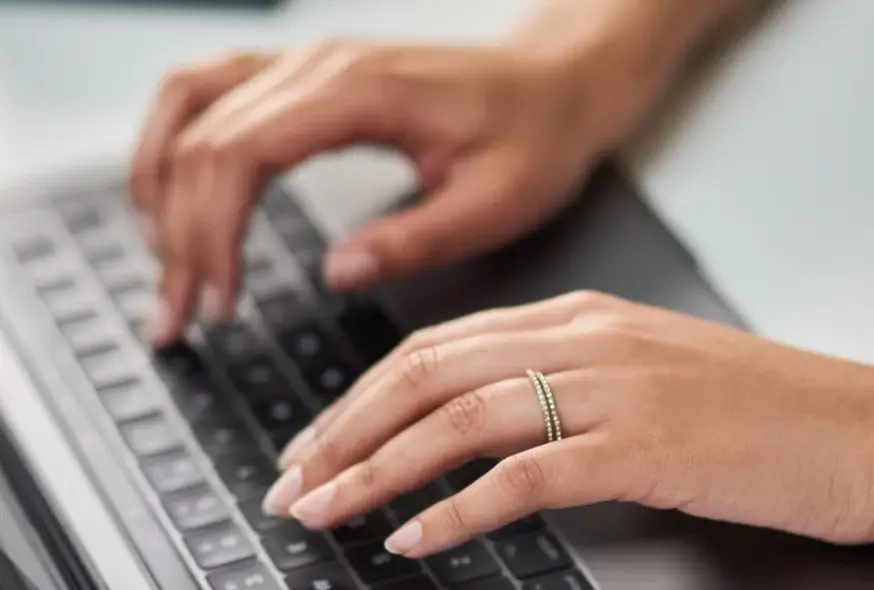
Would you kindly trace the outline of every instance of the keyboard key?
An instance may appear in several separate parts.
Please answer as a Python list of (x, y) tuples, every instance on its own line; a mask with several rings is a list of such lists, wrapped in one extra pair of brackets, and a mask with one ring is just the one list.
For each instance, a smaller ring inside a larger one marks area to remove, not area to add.
[(103, 389), (136, 378), (131, 368), (131, 360), (120, 347), (111, 344), (79, 356), (79, 362), (92, 384), (98, 389)]
[(164, 379), (175, 383), (182, 380), (191, 380), (204, 374), (204, 365), (199, 353), (186, 342), (179, 342), (155, 351), (155, 364), (156, 368)]
[(266, 533), (287, 525), (301, 527), (297, 522), (272, 516), (265, 515), (262, 509), (262, 504), (263, 498), (256, 497), (240, 503), (240, 508), (246, 520), (255, 531), (259, 533)]
[(128, 422), (120, 427), (121, 432), (131, 450), (139, 457), (147, 457), (167, 452), (181, 446), (181, 440), (179, 434), (163, 416), (155, 415), (133, 422)]
[(349, 364), (336, 357), (329, 359), (322, 367), (315, 367), (304, 371), (304, 378), (314, 394), (325, 403), (329, 403), (344, 394), (356, 380), (360, 373)]
[(424, 576), (416, 576), (388, 582), (374, 586), (372, 590), (438, 590), (438, 588), (431, 579)]
[(286, 287), (283, 291), (271, 297), (260, 300), (258, 306), (264, 324), (274, 335), (281, 335), (287, 331), (296, 329), (305, 324), (312, 313), (310, 308), (305, 301), (302, 293), (298, 290), (290, 289)]
[(261, 498), (280, 475), (263, 455), (251, 453), (233, 453), (218, 456), (216, 465), (219, 475), (232, 494), (238, 499)]
[(309, 321), (294, 328), (285, 329), (278, 337), (283, 350), (291, 359), (295, 361), (302, 370), (306, 371), (311, 368), (324, 365), (324, 359), (332, 347), (330, 340), (324, 329), (313, 321)]
[(206, 578), (212, 590), (279, 590), (283, 588), (264, 565), (259, 563), (255, 563), (235, 568), (231, 571), (213, 574)]
[(347, 558), (364, 583), (370, 585), (420, 573), (421, 567), (417, 561), (404, 558), (390, 553), (385, 550), (382, 542), (376, 542), (353, 549), (347, 553)]
[(105, 322), (93, 311), (62, 323), (59, 326), (67, 342), (75, 353), (80, 356), (86, 356), (105, 348), (113, 342), (113, 328)]
[(569, 571), (555, 573), (526, 582), (523, 586), (523, 590), (595, 590), (590, 582), (581, 574), (575, 571)]
[(538, 532), (525, 534), (495, 543), (497, 552), (516, 577), (523, 579), (570, 567), (571, 563), (570, 559), (554, 537), (547, 533)]
[(344, 525), (331, 531), (336, 541), (344, 546), (350, 546), (372, 541), (383, 540), (393, 531), (392, 527), (385, 515), (380, 510), (354, 518)]
[(206, 331), (206, 338), (213, 351), (220, 360), (230, 363), (238, 363), (245, 359), (258, 353), (263, 349), (261, 342), (251, 328), (243, 324), (235, 323), (235, 324), (220, 326), (211, 328)]
[(65, 277), (61, 282), (60, 277), (45, 285), (39, 292), (40, 296), (52, 315), (59, 323), (73, 320), (92, 312), (96, 307), (94, 297), (86, 289), (76, 282), (68, 282)]
[(55, 244), (47, 236), (31, 236), (15, 241), (12, 246), (13, 251), (18, 262), (22, 264), (28, 264), (32, 262), (52, 256), (56, 250)]
[(445, 494), (436, 483), (433, 483), (403, 495), (396, 498), (390, 503), (390, 507), (401, 522), (406, 522), (445, 498)]
[(104, 407), (118, 424), (145, 417), (157, 412), (159, 408), (157, 400), (150, 393), (143, 382), (137, 379), (133, 379), (98, 390), (98, 395)]
[(73, 234), (79, 234), (100, 229), (103, 225), (103, 221), (97, 209), (86, 205), (65, 211), (62, 215), (67, 229)]
[(290, 384), (287, 378), (273, 359), (266, 355), (261, 354), (229, 369), (229, 377), (238, 391), (248, 398), (278, 396), (283, 397), (290, 394)]
[(245, 279), (245, 287), (257, 303), (264, 302), (282, 295), (288, 292), (288, 278), (279, 273), (274, 269), (270, 268), (256, 272), (247, 272)]
[(289, 527), (285, 526), (268, 534), (263, 540), (264, 548), (277, 568), (285, 572), (334, 559), (334, 552), (327, 541), (322, 535), (305, 530), (302, 526)]
[(461, 491), (479, 479), (492, 469), (496, 465), (495, 461), (487, 459), (474, 460), (447, 474), (445, 477), (451, 488), (457, 491)]
[(152, 285), (153, 279), (152, 273), (145, 268), (136, 267), (130, 260), (122, 259), (115, 260), (105, 260), (93, 265), (93, 267), (102, 283), (111, 293), (137, 283), (141, 283), (145, 289)]
[(540, 530), (544, 528), (543, 520), (538, 515), (530, 515), (505, 526), (497, 530), (492, 532), (487, 535), (490, 539), (497, 540), (503, 538), (515, 536), (523, 533)]
[(505, 577), (501, 576), (494, 576), (486, 579), (481, 579), (475, 582), (454, 587), (454, 590), (515, 590), (515, 586)]
[[(125, 253), (123, 248), (119, 244), (114, 242), (112, 237), (105, 235), (95, 234), (94, 239), (83, 240), (81, 244), (85, 258), (92, 265), (101, 264), (116, 261), (122, 261), (125, 257)], [(85, 234), (90, 237), (93, 234)]]
[(163, 503), (176, 527), (183, 532), (200, 528), (228, 520), (230, 516), (229, 511), (215, 492), (205, 486), (201, 486), (185, 490), (164, 496)]
[(448, 585), (454, 585), (468, 582), (498, 574), (500, 570), (499, 565), (481, 543), (474, 541), (427, 559), (426, 561), (434, 573), (441, 582)]
[(125, 288), (112, 293), (111, 296), (121, 315), (128, 321), (137, 320), (146, 320), (150, 315), (154, 306), (154, 294), (144, 285), (137, 282), (137, 286), (131, 285), (124, 285)]
[(402, 339), (401, 332), (377, 303), (371, 301), (357, 302), (340, 306), (336, 319), (344, 333), (358, 351), (367, 366), (375, 363), (401, 343)]
[(276, 443), (284, 437), (292, 436), (308, 425), (312, 418), (312, 414), (299, 399), (292, 397), (281, 399), (265, 400), (252, 405), (253, 412), (257, 420)]
[(142, 466), (144, 473), (154, 490), (161, 494), (167, 494), (204, 484), (204, 477), (191, 455), (187, 451), (179, 450), (144, 461)]
[(254, 548), (241, 529), (230, 522), (210, 529), (187, 535), (185, 541), (199, 566), (207, 570), (214, 569), (244, 560), (254, 558), (255, 554)]
[(234, 413), (231, 406), (217, 384), (210, 379), (203, 377), (179, 385), (171, 392), (175, 402), (182, 413), (192, 424), (198, 424), (209, 421), (218, 421), (226, 418)]
[(203, 447), (205, 452), (214, 458), (220, 457), (229, 453), (257, 452), (258, 446), (243, 422), (235, 418), (229, 418), (212, 421), (202, 421), (194, 426), (194, 432)]
[(274, 183), (265, 189), (260, 202), (262, 207), (265, 212), (268, 219), (272, 220), (280, 218), (296, 218), (306, 223), (306, 216), (297, 201), (292, 198), (278, 183)]
[(289, 573), (286, 578), (286, 582), (289, 588), (296, 590), (357, 590), (357, 586), (348, 572), (343, 567), (336, 563), (330, 563), (307, 567)]

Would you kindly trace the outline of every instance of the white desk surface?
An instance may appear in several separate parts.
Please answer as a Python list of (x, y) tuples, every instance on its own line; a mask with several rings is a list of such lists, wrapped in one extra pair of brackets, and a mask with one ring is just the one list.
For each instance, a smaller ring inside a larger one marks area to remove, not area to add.
[[(868, 161), (874, 154), (874, 42), (870, 36), (874, 5), (870, 0), (798, 0), (791, 2), (684, 85), (626, 157), (652, 203), (693, 250), (716, 286), (759, 333), (787, 342), (861, 360), (874, 361), (874, 173)], [(51, 7), (25, 1), (0, 5), (0, 186), (14, 185), (72, 165), (122, 158), (129, 150), (159, 77), (179, 60), (222, 52), (234, 47), (300, 43), (337, 35), (446, 40), (484, 40), (502, 32), (525, 12), (526, 0), (291, 0), (276, 13), (244, 13), (70, 6)]]

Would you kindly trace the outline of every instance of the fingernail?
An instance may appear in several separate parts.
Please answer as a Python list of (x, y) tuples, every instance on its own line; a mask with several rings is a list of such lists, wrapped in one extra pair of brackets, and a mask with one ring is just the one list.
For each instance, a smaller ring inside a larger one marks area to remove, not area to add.
[(224, 316), (224, 312), (221, 294), (218, 288), (214, 285), (208, 284), (203, 289), (201, 293), (200, 306), (200, 313), (204, 320), (208, 322), (219, 322)]
[(141, 212), (138, 216), (138, 224), (140, 232), (144, 240), (150, 247), (154, 248), (157, 243), (157, 225), (152, 217)]
[(266, 515), (273, 516), (279, 516), (288, 512), (288, 508), (297, 500), (300, 495), (302, 487), (302, 472), (300, 466), (295, 466), (284, 473), (277, 481), (265, 496), (262, 506), (262, 510)]
[(408, 523), (398, 530), (385, 541), (385, 549), (389, 552), (398, 555), (405, 555), (415, 549), (421, 541), (423, 530), (420, 521), (415, 520)]
[(324, 278), (327, 284), (332, 287), (339, 288), (354, 287), (374, 280), (379, 270), (378, 260), (372, 253), (362, 250), (355, 251), (341, 251), (329, 253), (325, 261)]
[(336, 482), (331, 482), (318, 488), (310, 493), (293, 505), (290, 511), (291, 516), (306, 525), (311, 527), (318, 526), (328, 518), (329, 514), (330, 505), (334, 497), (337, 487)]
[(315, 428), (311, 426), (301, 432), (288, 444), (280, 457), (278, 464), (281, 470), (287, 469), (290, 465), (294, 463), (297, 458), (301, 457), (307, 453), (311, 447), (315, 434)]
[(148, 325), (147, 331), (148, 339), (154, 343), (161, 344), (167, 341), (171, 338), (171, 317), (169, 306), (163, 299), (159, 298), (156, 303), (154, 311)]

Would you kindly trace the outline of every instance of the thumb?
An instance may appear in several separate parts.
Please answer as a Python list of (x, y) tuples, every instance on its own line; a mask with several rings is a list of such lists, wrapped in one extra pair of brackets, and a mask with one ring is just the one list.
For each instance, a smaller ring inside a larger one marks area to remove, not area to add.
[(538, 225), (545, 212), (520, 193), (520, 184), (514, 184), (498, 166), (476, 165), (471, 161), (463, 173), (448, 178), (446, 183), (417, 206), (382, 218), (367, 225), (330, 250), (325, 260), (324, 277), (328, 288), (342, 291), (366, 288), (453, 263), (504, 245)]

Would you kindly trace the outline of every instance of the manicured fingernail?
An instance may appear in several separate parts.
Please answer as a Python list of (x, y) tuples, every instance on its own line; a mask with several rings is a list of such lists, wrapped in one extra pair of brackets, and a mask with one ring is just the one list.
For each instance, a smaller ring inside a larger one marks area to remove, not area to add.
[(307, 526), (313, 527), (318, 526), (328, 518), (329, 514), (330, 505), (335, 495), (337, 487), (336, 482), (331, 482), (314, 490), (293, 505), (290, 511), (291, 516)]
[(143, 213), (138, 214), (138, 224), (141, 235), (149, 247), (155, 248), (158, 238), (157, 225), (153, 217)]
[(329, 253), (325, 261), (324, 276), (325, 281), (330, 287), (339, 288), (355, 287), (373, 280), (377, 276), (379, 269), (378, 259), (371, 253), (364, 250), (338, 251)]
[(152, 317), (150, 318), (147, 330), (148, 339), (153, 343), (162, 344), (168, 341), (171, 337), (171, 317), (169, 306), (163, 299), (159, 298), (156, 302)]
[(287, 513), (290, 506), (299, 498), (302, 487), (302, 472), (300, 466), (295, 466), (284, 473), (277, 481), (265, 496), (262, 506), (262, 510), (266, 515), (273, 516), (279, 516)]
[(301, 457), (307, 453), (311, 447), (315, 435), (315, 431), (314, 427), (310, 426), (298, 434), (287, 446), (280, 457), (278, 464), (281, 469), (287, 469), (290, 465), (294, 463), (297, 458)]
[(200, 309), (201, 316), (208, 322), (217, 322), (222, 320), (224, 316), (224, 312), (221, 294), (219, 290), (215, 285), (207, 284), (201, 292)]
[(387, 539), (385, 543), (385, 548), (388, 552), (399, 555), (406, 555), (415, 549), (421, 541), (423, 531), (421, 523), (416, 519), (403, 526)]

